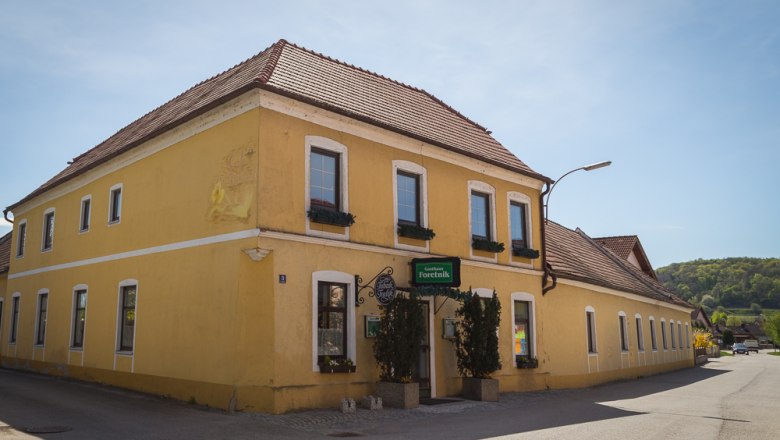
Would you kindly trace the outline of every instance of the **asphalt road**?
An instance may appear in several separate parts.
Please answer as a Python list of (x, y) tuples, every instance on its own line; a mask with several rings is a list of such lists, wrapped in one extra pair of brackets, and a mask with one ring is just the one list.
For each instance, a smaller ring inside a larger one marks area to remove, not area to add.
[(306, 411), (278, 416), (259, 414), (228, 414), (207, 408), (102, 386), (0, 369), (0, 439), (234, 439), (273, 438), (296, 439), (346, 437), (364, 438), (521, 439), (730, 439), (780, 439), (780, 357), (763, 352), (757, 355), (719, 358), (705, 366), (636, 380), (605, 385), (588, 389), (502, 394), (499, 403), (461, 401), (409, 410), (386, 409), (379, 411), (360, 410), (354, 415), (345, 415), (335, 410)]

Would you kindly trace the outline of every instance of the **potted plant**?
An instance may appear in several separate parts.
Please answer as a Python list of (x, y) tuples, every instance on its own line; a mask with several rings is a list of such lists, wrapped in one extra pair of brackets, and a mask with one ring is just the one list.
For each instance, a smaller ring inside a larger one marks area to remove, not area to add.
[(321, 373), (353, 373), (356, 371), (356, 367), (351, 359), (347, 358), (330, 358), (330, 356), (325, 356), (322, 362), (319, 367)]
[(482, 299), (477, 295), (470, 292), (465, 297), (460, 308), (455, 312), (461, 319), (456, 328), (456, 336), (455, 341), (458, 371), (463, 378), (463, 397), (473, 400), (498, 401), (498, 381), (489, 376), (502, 367), (499, 354), (497, 333), (500, 321), (500, 311), (501, 307), (495, 291), (490, 299)]
[(312, 206), (307, 213), (309, 218), (312, 222), (337, 226), (348, 227), (355, 223), (355, 216), (352, 214), (315, 206)]
[(419, 300), (413, 293), (407, 298), (399, 294), (388, 306), (380, 306), (381, 314), (378, 333), (374, 343), (374, 355), (380, 370), (380, 380), (377, 391), (378, 396), (382, 398), (383, 405), (390, 407), (407, 408), (413, 408), (419, 406), (419, 384), (413, 381), (413, 372), (419, 361), (420, 345), (424, 330), (424, 325), (421, 318), (423, 310)]
[(538, 359), (529, 356), (517, 355), (516, 358), (516, 364), (517, 368), (522, 369), (531, 369), (538, 368)]
[(484, 238), (472, 237), (472, 249), (495, 253), (501, 253), (506, 249), (503, 243), (492, 241)]
[(432, 229), (426, 228), (422, 226), (403, 223), (399, 223), (397, 229), (399, 236), (415, 239), (428, 241), (433, 239), (435, 237), (435, 233)]

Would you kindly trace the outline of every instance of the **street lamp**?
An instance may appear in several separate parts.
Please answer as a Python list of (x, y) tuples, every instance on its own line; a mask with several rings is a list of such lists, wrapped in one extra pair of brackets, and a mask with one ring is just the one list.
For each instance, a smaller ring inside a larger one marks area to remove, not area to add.
[(577, 168), (569, 171), (564, 174), (554, 182), (547, 193), (546, 200), (544, 204), (545, 214), (545, 224), (548, 220), (548, 211), (549, 199), (555, 186), (565, 177), (579, 170), (590, 171), (609, 166), (611, 165), (611, 161), (604, 161), (596, 163)]

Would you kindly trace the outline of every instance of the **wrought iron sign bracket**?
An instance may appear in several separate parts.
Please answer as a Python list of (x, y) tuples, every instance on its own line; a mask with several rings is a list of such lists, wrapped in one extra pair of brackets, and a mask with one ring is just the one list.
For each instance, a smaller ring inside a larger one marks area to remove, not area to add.
[(358, 307), (365, 302), (365, 298), (360, 295), (363, 290), (368, 289), (368, 297), (375, 297), (375, 289), (372, 284), (379, 276), (384, 275), (393, 275), (393, 267), (388, 266), (383, 269), (367, 282), (368, 283), (363, 284), (363, 278), (359, 275), (355, 275), (355, 286), (356, 290), (355, 295), (355, 306)]

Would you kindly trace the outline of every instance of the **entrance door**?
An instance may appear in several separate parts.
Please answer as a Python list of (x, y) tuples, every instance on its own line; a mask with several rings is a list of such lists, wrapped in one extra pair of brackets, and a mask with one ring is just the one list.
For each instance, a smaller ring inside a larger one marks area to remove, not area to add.
[(420, 355), (418, 365), (413, 375), (414, 380), (419, 382), (420, 389), (419, 392), (420, 398), (431, 398), (431, 393), (430, 354), (431, 350), (430, 339), (430, 304), (426, 301), (422, 301), (422, 314), (421, 318), (423, 322), (424, 333), (420, 343)]

